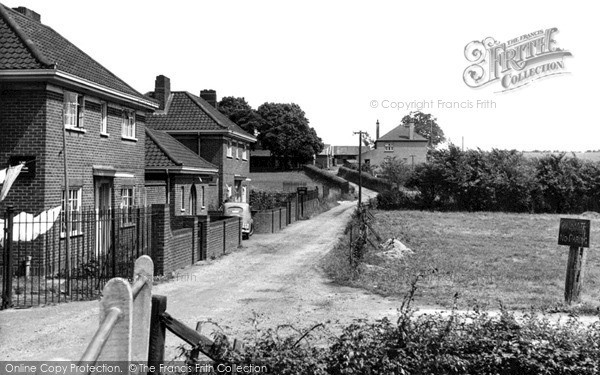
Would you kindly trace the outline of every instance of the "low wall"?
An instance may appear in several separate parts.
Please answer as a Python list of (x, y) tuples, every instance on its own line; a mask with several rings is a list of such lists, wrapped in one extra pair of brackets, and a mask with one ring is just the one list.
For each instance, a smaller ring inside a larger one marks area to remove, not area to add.
[[(300, 195), (296, 194), (292, 200), (288, 201), (286, 205), (276, 209), (257, 211), (253, 212), (254, 229), (255, 233), (275, 233), (281, 230), (300, 219), (307, 218), (311, 216), (319, 210), (319, 192), (316, 190), (312, 191), (308, 191), (306, 195)], [(341, 192), (336, 189), (332, 189), (327, 192), (326, 198), (332, 200), (337, 200)]]
[(153, 219), (152, 226), (152, 258), (155, 263), (155, 273), (160, 276), (192, 264), (198, 261), (217, 258), (241, 245), (241, 219), (237, 217), (215, 216), (185, 216), (171, 217), (169, 207), (163, 204), (152, 206)]

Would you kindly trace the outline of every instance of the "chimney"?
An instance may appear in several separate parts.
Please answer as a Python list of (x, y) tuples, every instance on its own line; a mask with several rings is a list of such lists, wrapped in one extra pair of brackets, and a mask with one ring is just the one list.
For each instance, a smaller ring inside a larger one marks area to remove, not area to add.
[(205, 89), (207, 90), (201, 90), (200, 95), (200, 97), (206, 101), (211, 105), (216, 108), (217, 108), (217, 95), (215, 90), (209, 89)]
[(18, 7), (12, 9), (25, 16), (30, 19), (35, 21), (39, 23), (41, 23), (41, 18), (40, 14), (32, 10), (22, 6)]
[(171, 93), (170, 83), (170, 79), (163, 75), (156, 76), (155, 83), (154, 98), (159, 101), (159, 109), (164, 110), (167, 102)]
[(380, 135), (380, 124), (378, 120), (376, 122), (376, 133), (375, 137), (376, 136), (375, 140), (379, 139)]
[(412, 123), (409, 123), (409, 139), (412, 140), (414, 139), (414, 123), (410, 122)]

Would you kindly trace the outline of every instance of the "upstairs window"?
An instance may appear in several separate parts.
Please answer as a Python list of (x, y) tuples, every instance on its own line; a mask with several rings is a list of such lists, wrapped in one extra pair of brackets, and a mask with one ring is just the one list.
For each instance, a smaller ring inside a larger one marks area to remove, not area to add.
[(246, 144), (243, 144), (242, 155), (242, 160), (247, 160), (247, 151)]
[(108, 135), (108, 126), (107, 122), (108, 120), (108, 116), (107, 111), (108, 113), (107, 103), (102, 101), (101, 106), (101, 116), (100, 133), (106, 135)]
[(135, 139), (136, 133), (135, 111), (129, 110), (123, 110), (122, 119), (122, 137), (133, 139)]
[(235, 145), (235, 155), (236, 159), (239, 159), (239, 144), (235, 143), (237, 144), (233, 144)]
[(233, 156), (232, 148), (232, 144), (231, 141), (227, 141), (227, 157), (232, 158)]
[(385, 144), (385, 152), (392, 152), (394, 151), (394, 147), (393, 144)]
[(73, 92), (65, 91), (64, 96), (64, 126), (71, 128), (83, 128), (84, 124), (84, 119), (85, 105), (84, 96)]

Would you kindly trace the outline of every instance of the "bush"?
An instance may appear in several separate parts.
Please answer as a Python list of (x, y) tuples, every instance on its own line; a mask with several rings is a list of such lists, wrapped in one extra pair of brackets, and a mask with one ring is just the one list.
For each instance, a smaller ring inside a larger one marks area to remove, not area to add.
[(376, 202), (378, 209), (386, 210), (403, 209), (412, 209), (421, 207), (418, 196), (414, 195), (410, 195), (403, 191), (399, 190), (385, 190), (377, 195)]
[(256, 190), (251, 190), (249, 199), (249, 203), (252, 209), (260, 211), (263, 210), (268, 210), (280, 207), (285, 205), (290, 198), (293, 193), (268, 192), (264, 191)]
[(304, 171), (308, 176), (324, 182), (335, 187), (339, 188), (343, 194), (350, 193), (351, 190), (348, 181), (320, 169), (312, 165), (304, 165)]
[[(225, 363), (268, 365), (270, 373), (283, 374), (479, 374), (485, 375), (508, 374), (538, 374), (575, 375), (598, 374), (600, 370), (600, 324), (596, 323), (587, 326), (574, 318), (556, 324), (533, 312), (518, 316), (502, 308), (498, 317), (476, 309), (469, 313), (461, 314), (454, 312), (448, 316), (423, 314), (416, 316), (410, 306), (415, 291), (414, 287), (399, 308), (399, 317), (395, 323), (386, 318), (372, 322), (358, 320), (341, 328), (341, 332), (335, 335), (329, 332), (324, 324), (318, 324), (307, 329), (298, 329), (287, 326), (265, 329), (257, 328), (252, 336), (248, 336), (244, 352), (240, 353), (234, 351), (229, 340), (221, 334), (215, 341), (220, 347), (215, 350)], [(285, 334), (286, 327), (292, 334)]]
[(541, 212), (560, 213), (578, 213), (588, 210), (598, 210), (600, 206), (600, 163), (565, 157), (564, 153), (556, 155), (547, 155), (541, 158), (526, 159), (521, 152), (494, 149), (490, 152), (475, 150), (462, 151), (453, 145), (447, 150), (430, 150), (428, 163), (417, 165), (405, 185), (419, 191), (420, 207), (428, 209), (445, 209), (469, 211)]
[[(388, 181), (383, 179), (377, 178), (367, 173), (362, 172), (362, 186), (375, 191), (379, 192), (392, 189), (392, 184)], [(358, 184), (359, 180), (358, 172), (348, 168), (341, 166), (338, 170), (338, 175), (351, 182)]]

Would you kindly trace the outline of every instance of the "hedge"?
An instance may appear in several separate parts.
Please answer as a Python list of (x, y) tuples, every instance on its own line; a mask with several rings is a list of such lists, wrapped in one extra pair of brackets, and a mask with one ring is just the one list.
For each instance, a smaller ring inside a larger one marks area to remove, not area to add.
[(310, 177), (320, 180), (341, 190), (342, 194), (349, 193), (350, 191), (350, 186), (348, 182), (342, 178), (336, 176), (332, 174), (322, 170), (315, 166), (311, 165), (304, 165), (304, 172)]
[[(392, 183), (386, 180), (379, 178), (373, 176), (367, 173), (362, 172), (362, 186), (375, 191), (380, 192), (387, 190), (393, 189)], [(347, 180), (354, 183), (358, 184), (359, 178), (358, 171), (353, 170), (343, 166), (339, 166), (338, 175)]]

